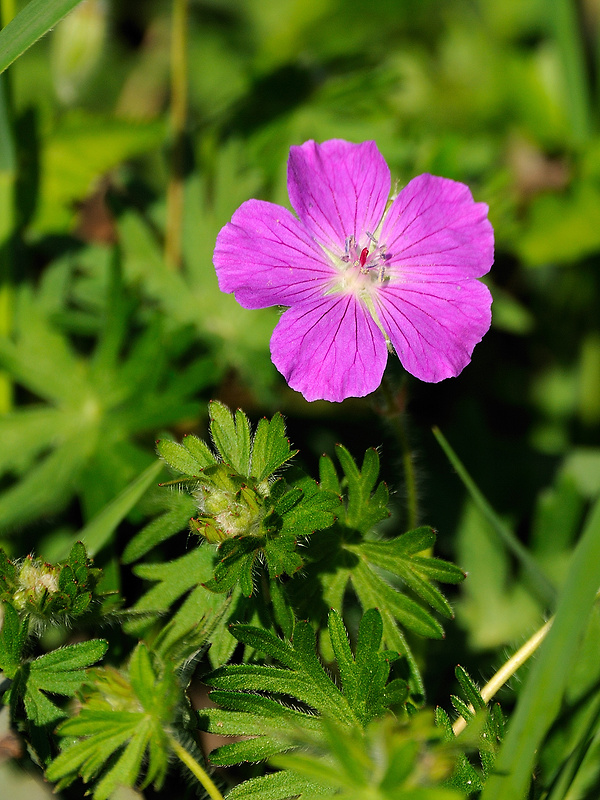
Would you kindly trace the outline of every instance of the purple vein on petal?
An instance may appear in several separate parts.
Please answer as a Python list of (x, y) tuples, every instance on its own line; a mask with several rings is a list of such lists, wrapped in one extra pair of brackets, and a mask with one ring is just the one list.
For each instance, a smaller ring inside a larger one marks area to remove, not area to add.
[(292, 206), (315, 238), (334, 251), (343, 252), (346, 238), (351, 235), (359, 239), (364, 233), (364, 229), (374, 229), (382, 216), (391, 184), (388, 167), (373, 142), (368, 142), (356, 145), (338, 140), (332, 140), (319, 145), (311, 141), (291, 149), (288, 165), (288, 189)]
[(285, 208), (264, 201), (250, 200), (243, 204), (234, 215), (231, 222), (224, 226), (218, 236), (214, 254), (214, 262), (221, 290), (228, 292), (235, 292), (237, 301), (249, 308), (258, 308), (273, 305), (289, 305), (301, 299), (323, 292), (323, 288), (335, 273), (334, 267), (329, 262), (302, 223)]
[(322, 399), (338, 402), (349, 396), (363, 396), (374, 390), (380, 383), (387, 357), (384, 337), (360, 303), (351, 295), (338, 295), (304, 303), (285, 312), (276, 327), (271, 340), (271, 350), (273, 362), (286, 378), (291, 387), (301, 392), (307, 400)]

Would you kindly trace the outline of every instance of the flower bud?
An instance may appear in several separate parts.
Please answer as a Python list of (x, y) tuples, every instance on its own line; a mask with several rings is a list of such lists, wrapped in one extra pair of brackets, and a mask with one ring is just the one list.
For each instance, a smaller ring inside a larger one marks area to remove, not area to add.
[(240, 476), (230, 474), (226, 465), (220, 464), (210, 472), (210, 482), (205, 482), (196, 490), (195, 495), (200, 513), (200, 517), (190, 520), (191, 529), (213, 543), (219, 543), (228, 538), (247, 535), (259, 535), (262, 531), (262, 523), (265, 513), (263, 497), (256, 489), (247, 485)]
[(17, 577), (17, 583), (12, 600), (16, 611), (42, 612), (49, 596), (56, 594), (59, 589), (59, 578), (60, 568), (28, 556), (21, 564)]

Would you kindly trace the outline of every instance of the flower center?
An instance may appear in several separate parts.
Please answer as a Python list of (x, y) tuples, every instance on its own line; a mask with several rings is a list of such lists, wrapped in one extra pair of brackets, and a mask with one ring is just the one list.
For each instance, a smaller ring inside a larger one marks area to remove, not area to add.
[[(389, 258), (386, 252), (385, 245), (380, 245), (373, 234), (365, 232), (370, 244), (361, 248), (357, 243), (354, 236), (350, 236), (345, 239), (345, 247), (344, 254), (340, 256), (321, 246), (335, 267), (337, 274), (331, 281), (325, 291), (325, 295), (336, 294), (351, 294), (361, 301), (364, 308), (372, 318), (381, 331), (390, 350), (391, 344), (388, 336), (379, 318), (374, 297), (382, 286), (390, 281), (390, 275), (386, 273), (386, 264)], [(381, 222), (377, 230), (381, 229)]]
[(354, 236), (346, 237), (344, 255), (338, 256), (328, 251), (328, 255), (336, 267), (338, 274), (331, 284), (330, 292), (335, 293), (351, 292), (366, 297), (376, 288), (389, 280), (385, 270), (386, 260), (385, 246), (379, 244), (373, 235), (367, 231), (366, 235), (369, 241), (369, 246), (359, 247)]
[(341, 258), (341, 262), (348, 266), (345, 271), (352, 268), (357, 269), (361, 274), (370, 275), (372, 279), (376, 279), (380, 282), (383, 280), (386, 260), (385, 247), (379, 244), (375, 238), (371, 233), (366, 232), (366, 235), (370, 241), (370, 246), (360, 249), (357, 244), (354, 236), (347, 237), (345, 241), (345, 253)]

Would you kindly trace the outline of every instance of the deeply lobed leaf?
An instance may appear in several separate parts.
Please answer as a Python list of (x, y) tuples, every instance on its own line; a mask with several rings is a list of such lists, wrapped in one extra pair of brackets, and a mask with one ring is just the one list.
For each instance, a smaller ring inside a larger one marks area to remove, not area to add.
[[(356, 656), (352, 655), (345, 629), (339, 614), (332, 610), (329, 620), (331, 643), (338, 659), (342, 685), (339, 689), (326, 672), (316, 653), (314, 632), (308, 623), (301, 622), (296, 625), (292, 639), (285, 642), (266, 630), (246, 625), (232, 626), (232, 632), (238, 640), (277, 661), (284, 666), (255, 664), (233, 665), (220, 668), (205, 678), (206, 683), (215, 689), (210, 697), (222, 707), (217, 710), (205, 709), (201, 717), (201, 725), (211, 732), (255, 736), (250, 742), (236, 743), (219, 748), (210, 758), (217, 764), (232, 764), (244, 760), (258, 760), (294, 746), (294, 739), (304, 731), (316, 736), (322, 733), (322, 719), (333, 718), (350, 729), (362, 729), (374, 718), (384, 715), (391, 702), (405, 699), (401, 686), (407, 687), (403, 681), (387, 682), (391, 662), (396, 655), (378, 651), (383, 629), (379, 612), (373, 609), (366, 613), (361, 624)], [(291, 709), (288, 705), (290, 698), (304, 707)]]

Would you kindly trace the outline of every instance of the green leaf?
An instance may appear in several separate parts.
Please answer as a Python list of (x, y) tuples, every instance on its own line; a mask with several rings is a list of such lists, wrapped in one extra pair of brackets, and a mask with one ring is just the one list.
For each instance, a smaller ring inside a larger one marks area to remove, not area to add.
[[(157, 451), (159, 455), (170, 467), (186, 476), (199, 476), (203, 471), (205, 464), (201, 463), (190, 450), (182, 445), (169, 440), (164, 439), (157, 442)], [(212, 463), (217, 463), (214, 457)]]
[[(389, 715), (372, 723), (363, 731), (346, 729), (333, 719), (323, 720), (323, 732), (319, 738), (304, 736), (301, 749), (272, 758), (271, 763), (290, 776), (290, 784), (297, 786), (300, 797), (310, 800), (334, 795), (344, 800), (361, 800), (368, 797), (374, 800), (460, 800), (464, 795), (444, 786), (450, 762), (448, 751), (433, 728), (429, 715), (419, 715), (401, 723)], [(282, 800), (288, 796), (272, 794), (272, 798)], [(302, 788), (301, 777), (306, 783)], [(246, 796), (241, 792), (237, 798)]]
[(66, 716), (65, 712), (48, 699), (47, 693), (56, 694), (71, 698), (86, 679), (85, 669), (102, 658), (109, 644), (104, 640), (91, 640), (91, 641), (63, 647), (44, 655), (29, 663), (24, 677), (25, 689), (23, 696), (25, 707), (29, 721), (38, 726), (49, 725)]
[(0, 630), (0, 668), (10, 680), (14, 678), (21, 665), (23, 651), (27, 638), (29, 624), (27, 619), (21, 620), (17, 612), (10, 603), (4, 602), (1, 608), (3, 616), (2, 626)]
[(468, 702), (476, 710), (484, 709), (486, 705), (476, 685), (464, 668), (458, 666), (455, 671), (456, 676), (459, 683)]
[(182, 443), (185, 448), (192, 456), (200, 467), (200, 469), (208, 467), (217, 462), (214, 455), (204, 441), (193, 435), (187, 435), (183, 437)]
[(15, 708), (18, 702), (22, 701), (26, 715), (26, 724), (29, 742), (40, 760), (44, 763), (49, 759), (52, 750), (50, 742), (50, 732), (58, 720), (63, 719), (66, 715), (65, 711), (53, 701), (52, 694), (72, 698), (86, 679), (87, 667), (99, 660), (105, 654), (108, 644), (105, 640), (92, 640), (87, 642), (67, 646), (46, 654), (32, 661), (22, 663), (15, 672), (13, 683), (8, 693), (11, 707)]
[(335, 794), (333, 790), (321, 787), (307, 780), (303, 777), (288, 770), (284, 770), (248, 780), (232, 788), (227, 795), (227, 800), (282, 800), (292, 797), (296, 797), (300, 800), (307, 797), (307, 792), (311, 798), (324, 797), (329, 797)]
[(275, 512), (283, 518), (282, 532), (291, 534), (297, 537), (314, 533), (315, 531), (327, 529), (334, 523), (337, 513), (340, 508), (340, 500), (339, 496), (318, 486), (315, 481), (306, 478), (295, 483), (291, 491), (285, 495), (275, 506)]
[(340, 482), (333, 462), (329, 456), (324, 455), (320, 457), (319, 468), (319, 475), (320, 483), (323, 488), (341, 495), (342, 491), (342, 487)]
[[(197, 391), (199, 382), (205, 386), (212, 379), (208, 367), (183, 384), (168, 364), (173, 357), (185, 355), (178, 333), (166, 333), (155, 314), (145, 317), (141, 332), (122, 343), (122, 333), (109, 335), (110, 323), (104, 323), (105, 304), (114, 299), (118, 280), (105, 281), (94, 273), (100, 285), (83, 301), (97, 311), (92, 315), (102, 336), (90, 357), (81, 356), (65, 334), (50, 323), (42, 288), (34, 294), (28, 283), (21, 283), (16, 300), (12, 341), (0, 336), (0, 362), (16, 382), (55, 407), (41, 408), (36, 414), (16, 411), (10, 415), (15, 427), (6, 444), (21, 455), (0, 459), (3, 468), (12, 473), (0, 497), (0, 527), (7, 531), (60, 510), (77, 494), (87, 521), (117, 496), (151, 461), (151, 455), (133, 440), (138, 433), (155, 430), (197, 413)], [(85, 270), (107, 270), (114, 258), (88, 259), (89, 249), (83, 249), (68, 270)], [(100, 518), (93, 525), (100, 542), (89, 541), (95, 551), (116, 519)], [(130, 296), (115, 305), (131, 307)], [(120, 319), (115, 322), (117, 329), (124, 324)], [(48, 428), (42, 431), (44, 418)], [(6, 429), (0, 423), (0, 435)]]
[[(215, 553), (213, 546), (206, 544), (195, 548), (181, 557), (167, 563), (141, 564), (134, 568), (135, 576), (155, 583), (133, 606), (132, 611), (140, 614), (140, 619), (129, 621), (125, 627), (128, 632), (139, 634), (148, 631), (157, 618), (161, 617), (183, 598), (176, 611), (167, 625), (162, 621), (163, 632), (160, 647), (162, 653), (179, 642), (191, 639), (193, 644), (198, 633), (202, 633), (212, 620), (218, 620), (215, 628), (211, 630), (211, 647), (209, 651), (209, 658), (214, 667), (227, 661), (236, 646), (236, 641), (229, 632), (227, 616), (222, 616), (229, 602), (226, 596), (209, 591), (204, 585), (212, 578)], [(231, 599), (232, 606), (239, 613), (240, 590), (236, 588)]]
[(377, 596), (380, 605), (392, 614), (397, 621), (403, 626), (422, 636), (430, 638), (443, 638), (443, 629), (434, 617), (415, 601), (403, 594), (396, 591), (377, 575), (368, 565), (361, 562), (354, 571), (352, 575), (353, 584), (363, 607), (372, 605), (372, 598)]
[(15, 564), (9, 559), (4, 550), (0, 547), (0, 601), (6, 601), (11, 599), (16, 587), (17, 575), (17, 569)]
[(254, 591), (254, 578), (255, 566), (264, 548), (264, 540), (248, 536), (225, 540), (221, 545), (218, 552), (219, 558), (214, 570), (214, 577), (205, 583), (206, 587), (212, 591), (219, 592), (230, 592), (234, 586), (239, 585), (240, 592), (246, 597), (250, 597)]
[(94, 555), (107, 543), (119, 524), (131, 510), (150, 486), (155, 482), (162, 469), (161, 461), (155, 461), (137, 477), (93, 519), (79, 532), (78, 536), (85, 544), (90, 555)]
[(80, 476), (83, 467), (89, 456), (89, 442), (78, 438), (68, 440), (58, 445), (55, 450), (33, 466), (22, 480), (10, 487), (0, 495), (0, 526), (3, 531), (9, 532), (41, 515), (55, 512), (61, 509), (70, 497), (75, 479)]
[(450, 582), (458, 582), (464, 579), (464, 573), (453, 565), (435, 559), (415, 556), (411, 558), (404, 555), (406, 551), (402, 541), (409, 534), (405, 534), (395, 540), (376, 542), (365, 542), (360, 547), (360, 552), (373, 564), (392, 573), (397, 576), (429, 605), (439, 613), (449, 618), (453, 618), (453, 611), (446, 599), (438, 589), (429, 582), (428, 577), (432, 572), (437, 580), (446, 580)]
[(269, 573), (271, 579), (276, 579), (285, 574), (292, 576), (303, 566), (303, 561), (300, 555), (295, 551), (296, 541), (295, 537), (280, 536), (272, 540), (267, 541), (264, 548), (264, 553)]
[(212, 401), (209, 405), (210, 427), (211, 435), (216, 447), (224, 462), (230, 466), (241, 475), (250, 476), (250, 452), (251, 448), (250, 425), (247, 417), (239, 408), (234, 417), (225, 405), (217, 401)]
[[(48, 780), (57, 781), (59, 788), (67, 785), (80, 775), (86, 782), (95, 781), (93, 800), (107, 800), (119, 785), (132, 787), (139, 783), (142, 788), (152, 782), (156, 789), (162, 785), (168, 767), (169, 737), (167, 730), (172, 723), (181, 690), (176, 681), (172, 666), (166, 662), (154, 666), (146, 646), (140, 643), (132, 654), (127, 675), (122, 675), (114, 671), (98, 670), (87, 685), (87, 693), (82, 702), (78, 715), (62, 723), (57, 731), (59, 735), (66, 738), (66, 746), (47, 769)], [(146, 758), (145, 776), (142, 780), (143, 763)]]
[(155, 546), (183, 530), (188, 526), (190, 518), (197, 512), (197, 504), (194, 498), (186, 494), (173, 492), (168, 499), (168, 507), (166, 511), (158, 516), (141, 529), (127, 544), (122, 556), (122, 563), (129, 564), (139, 559)]
[(55, 129), (44, 138), (40, 159), (42, 164), (39, 202), (32, 225), (38, 233), (67, 229), (72, 226), (74, 218), (73, 204), (87, 195), (94, 180), (127, 159), (154, 149), (164, 141), (165, 127), (161, 120), (138, 122), (78, 111), (65, 114)]
[(568, 192), (542, 193), (532, 200), (529, 212), (529, 224), (515, 242), (517, 251), (525, 263), (534, 267), (542, 267), (548, 264), (568, 264), (597, 252), (600, 245), (600, 234), (596, 221), (595, 209), (600, 201), (600, 193), (596, 181), (581, 179), (574, 183)]
[[(282, 667), (253, 664), (234, 665), (219, 668), (204, 679), (214, 690), (210, 698), (220, 705), (220, 710), (205, 709), (201, 716), (201, 725), (211, 732), (255, 737), (250, 740), (223, 746), (211, 754), (212, 762), (224, 765), (247, 760), (258, 761), (292, 746), (291, 737), (302, 731), (318, 734), (322, 732), (321, 717), (332, 717), (347, 726), (363, 728), (374, 718), (384, 715), (392, 699), (403, 702), (399, 680), (389, 693), (386, 688), (391, 662), (396, 655), (378, 651), (383, 629), (379, 612), (372, 608), (364, 617), (360, 626), (356, 657), (352, 656), (346, 632), (339, 614), (332, 610), (329, 619), (330, 636), (342, 678), (341, 689), (332, 681), (318, 658), (315, 648), (315, 636), (311, 626), (304, 622), (297, 623), (291, 640), (282, 640), (267, 630), (246, 625), (233, 625), (230, 631), (239, 641), (279, 662)], [(291, 708), (278, 698), (282, 695), (300, 702), (314, 711)], [(264, 697), (267, 692), (274, 697)]]
[(30, 0), (23, 10), (0, 31), (0, 72), (2, 72), (40, 38), (50, 30), (71, 10), (76, 6), (79, 0)]
[[(384, 646), (399, 652), (406, 658), (412, 675), (411, 687), (416, 696), (422, 695), (424, 689), (416, 661), (400, 628), (406, 628), (424, 637), (443, 638), (443, 629), (437, 620), (423, 606), (424, 602), (441, 615), (451, 618), (453, 613), (449, 603), (432, 581), (441, 580), (455, 583), (464, 579), (465, 575), (458, 567), (440, 559), (419, 555), (434, 544), (435, 534), (431, 528), (423, 527), (389, 540), (365, 541), (360, 533), (347, 527), (343, 506), (338, 520), (328, 531), (311, 537), (302, 551), (305, 563), (301, 576), (285, 586), (298, 616), (306, 616), (321, 624), (319, 612), (323, 605), (341, 610), (346, 599), (346, 589), (351, 585), (364, 611), (376, 607), (382, 611)], [(376, 478), (372, 465), (368, 485), (372, 487)], [(358, 475), (358, 468), (347, 465), (348, 471)], [(361, 490), (362, 499), (374, 497)]]
[(258, 482), (265, 480), (294, 456), (299, 451), (290, 449), (289, 441), (285, 435), (285, 425), (281, 413), (276, 413), (270, 421), (265, 418), (261, 419), (258, 423), (252, 446), (251, 469), (252, 474)]
[[(379, 457), (376, 450), (372, 448), (366, 451), (361, 470), (344, 446), (337, 444), (336, 449), (336, 454), (343, 469), (347, 491), (347, 502), (344, 523), (347, 527), (366, 533), (373, 528), (376, 524), (389, 516), (388, 504), (389, 494), (386, 486), (382, 481), (375, 487), (379, 471)], [(330, 467), (325, 467), (326, 460), (322, 460), (323, 470), (330, 470)]]
[[(482, 790), (487, 778), (494, 772), (497, 753), (504, 735), (504, 717), (499, 705), (488, 708), (472, 678), (463, 667), (457, 666), (455, 673), (463, 693), (463, 697), (451, 696), (452, 703), (456, 711), (469, 725), (467, 732), (461, 735), (458, 743), (470, 752), (475, 746), (479, 755), (481, 769), (476, 769), (465, 753), (460, 756), (450, 781), (451, 785), (469, 795)], [(436, 712), (436, 725), (444, 731), (444, 739), (454, 747), (457, 741), (449, 717), (443, 710), (438, 708)]]

